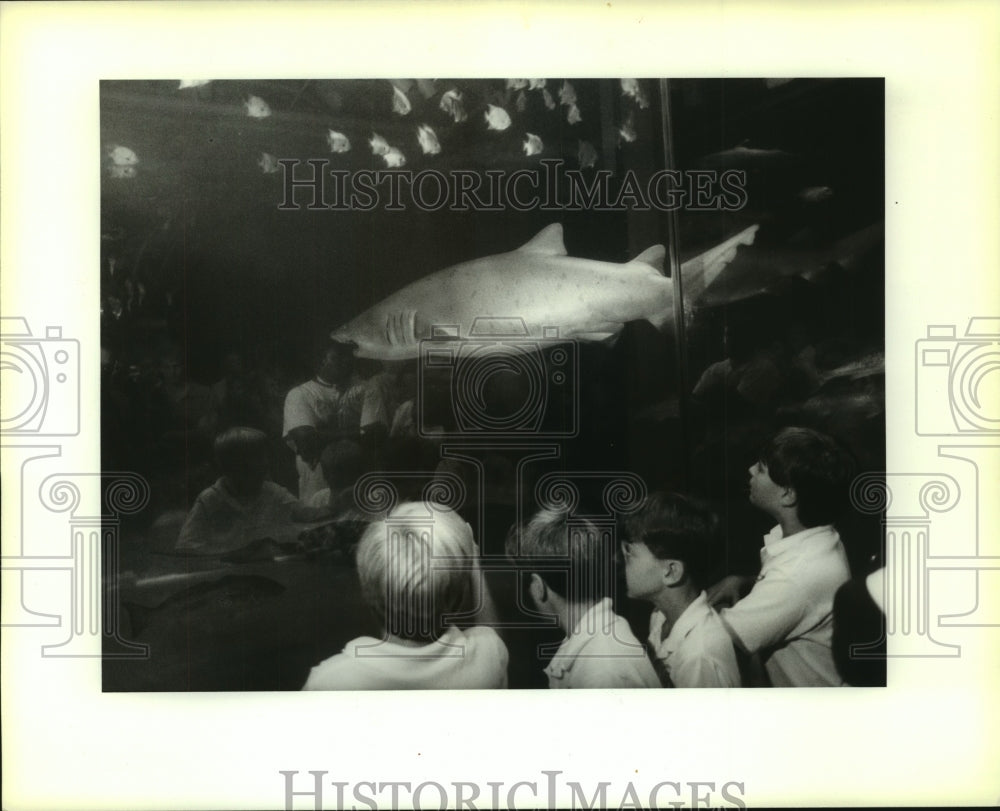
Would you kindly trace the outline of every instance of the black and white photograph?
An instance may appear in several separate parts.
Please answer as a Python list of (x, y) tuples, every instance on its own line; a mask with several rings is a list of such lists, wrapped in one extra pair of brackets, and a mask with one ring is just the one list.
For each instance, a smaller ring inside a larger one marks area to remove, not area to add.
[(104, 584), (120, 624), (108, 645), (148, 646), (148, 658), (109, 656), (104, 663), (105, 691), (833, 686), (886, 684), (878, 589), (865, 585), (883, 567), (879, 518), (850, 508), (853, 479), (885, 470), (884, 319), (884, 81), (878, 78), (570, 79), (233, 80), (106, 81), (101, 83), (101, 432), (102, 471), (136, 471), (149, 485), (148, 505), (122, 521), (116, 582)]
[(1000, 573), (996, 498), (1000, 428), (997, 55), (998, 8), (982, 2), (843, 4), (559, 2), (18, 3), (0, 0), (0, 523), (3, 809), (335, 809), (980, 806), (1000, 803), (995, 764)]

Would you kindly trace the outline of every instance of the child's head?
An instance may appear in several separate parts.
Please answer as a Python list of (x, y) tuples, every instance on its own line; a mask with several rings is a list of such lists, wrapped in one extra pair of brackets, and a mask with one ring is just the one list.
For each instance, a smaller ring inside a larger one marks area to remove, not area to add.
[(720, 521), (713, 511), (699, 501), (674, 493), (656, 493), (647, 497), (639, 510), (624, 517), (619, 522), (619, 533), (625, 560), (625, 574), (629, 598), (650, 599), (670, 588), (682, 589), (692, 598), (705, 588), (714, 562)]
[(336, 343), (325, 343), (317, 351), (314, 362), (314, 375), (328, 383), (340, 385), (345, 384), (351, 373), (354, 363), (352, 346)]
[(267, 435), (262, 431), (248, 427), (233, 427), (219, 434), (214, 441), (214, 451), (217, 464), (223, 476), (237, 494), (249, 496), (256, 495), (266, 479), (268, 467), (268, 458)]
[(400, 504), (386, 518), (369, 524), (358, 544), (356, 560), (364, 598), (386, 631), (394, 637), (417, 641), (433, 641), (444, 631), (448, 616), (471, 609), (475, 588), (473, 563), (478, 554), (471, 527), (452, 511), (426, 501)]
[(762, 451), (757, 462), (750, 469), (750, 502), (776, 518), (786, 511), (793, 511), (803, 526), (812, 527), (833, 523), (847, 504), (848, 490), (854, 471), (853, 461), (848, 451), (829, 436), (808, 428), (790, 427), (778, 432)]
[(601, 532), (591, 521), (579, 518), (571, 518), (566, 511), (543, 509), (518, 531), (514, 529), (507, 537), (507, 555), (518, 563), (521, 571), (531, 574), (529, 590), (540, 611), (550, 606), (552, 592), (561, 600), (580, 605), (590, 605), (609, 595), (613, 581), (613, 555), (610, 546), (611, 534)]

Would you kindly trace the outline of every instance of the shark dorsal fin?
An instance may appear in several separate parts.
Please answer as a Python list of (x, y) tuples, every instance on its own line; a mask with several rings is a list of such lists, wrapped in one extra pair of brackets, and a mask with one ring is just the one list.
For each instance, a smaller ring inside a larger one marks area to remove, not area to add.
[(661, 244), (657, 244), (645, 250), (632, 260), (633, 263), (640, 263), (650, 266), (660, 274), (664, 275), (665, 246)]
[(548, 256), (563, 256), (567, 254), (563, 239), (563, 230), (561, 224), (553, 223), (543, 229), (530, 240), (516, 250), (516, 251)]

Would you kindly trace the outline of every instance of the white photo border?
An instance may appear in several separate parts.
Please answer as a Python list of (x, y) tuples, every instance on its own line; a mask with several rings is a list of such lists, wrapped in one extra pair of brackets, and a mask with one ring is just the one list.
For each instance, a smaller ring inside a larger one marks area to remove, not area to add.
[[(556, 75), (686, 77), (876, 76), (886, 78), (887, 380), (889, 472), (949, 476), (960, 483), (961, 499), (933, 531), (997, 535), (997, 508), (975, 494), (979, 482), (997, 481), (997, 457), (984, 453), (977, 474), (942, 447), (970, 446), (968, 438), (917, 435), (914, 407), (941, 392), (921, 392), (915, 354), (930, 325), (955, 325), (960, 335), (971, 318), (1000, 316), (998, 45), (1000, 6), (987, 3), (714, 3), (556, 3), (0, 3), (0, 258), (3, 316), (24, 317), (36, 332), (54, 324), (79, 345), (79, 434), (20, 443), (54, 459), (53, 473), (99, 471), (98, 400), (99, 80), (196, 75), (217, 78)], [(43, 658), (41, 646), (60, 639), (59, 629), (3, 628), (4, 808), (285, 808), (285, 771), (296, 771), (307, 788), (310, 770), (327, 771), (326, 807), (336, 807), (332, 781), (468, 782), (486, 785), (537, 781), (543, 799), (546, 770), (587, 787), (587, 797), (604, 780), (616, 805), (630, 781), (643, 797), (657, 782), (739, 784), (747, 806), (994, 804), (1000, 800), (996, 769), (1000, 627), (969, 622), (935, 629), (961, 656), (893, 659), (887, 689), (591, 693), (303, 694), (102, 694), (99, 658)], [(970, 611), (969, 572), (981, 593), (1000, 576), (971, 562), (934, 576), (931, 618)], [(18, 462), (4, 449), (3, 560), (19, 555), (22, 511), (10, 508)], [(67, 581), (35, 571), (18, 571), (34, 588), (65, 590)], [(27, 494), (23, 511), (41, 511)], [(313, 807), (310, 797), (299, 797), (294, 807)], [(14, 610), (4, 589), (4, 618)]]

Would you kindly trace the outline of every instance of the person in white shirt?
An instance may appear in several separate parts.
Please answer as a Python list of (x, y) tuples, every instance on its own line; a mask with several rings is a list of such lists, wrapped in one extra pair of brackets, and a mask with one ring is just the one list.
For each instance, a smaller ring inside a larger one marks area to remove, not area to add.
[(653, 603), (648, 640), (667, 684), (676, 687), (738, 687), (742, 684), (739, 666), (730, 636), (715, 610), (708, 604), (703, 585), (714, 559), (717, 545), (718, 518), (705, 506), (679, 494), (656, 493), (646, 498), (639, 510), (626, 516), (620, 523), (628, 597)]
[(296, 455), (296, 467), (299, 475), (298, 498), (305, 503), (326, 486), (319, 463), (322, 452), (326, 446), (343, 435), (339, 423), (340, 407), (353, 362), (350, 349), (336, 344), (325, 345), (317, 360), (314, 377), (289, 391), (285, 399), (283, 413), (283, 438)]
[(525, 526), (508, 535), (507, 552), (522, 573), (528, 575), (528, 590), (537, 612), (554, 618), (567, 635), (545, 670), (550, 688), (613, 688), (660, 687), (661, 683), (643, 647), (633, 634), (626, 620), (614, 613), (609, 593), (613, 580), (613, 533), (599, 530), (587, 519), (571, 518), (565, 511), (541, 510)]
[[(341, 652), (314, 666), (302, 690), (506, 689), (508, 654), (505, 644), (490, 625), (496, 623), (496, 613), (479, 568), (479, 552), (470, 526), (452, 511), (430, 501), (400, 504), (385, 519), (370, 523), (357, 546), (356, 561), (364, 599), (385, 630), (381, 639), (363, 636), (350, 641)], [(481, 624), (461, 630), (455, 622), (460, 617), (476, 617)]]
[(200, 493), (186, 518), (175, 546), (181, 552), (217, 555), (232, 552), (254, 541), (263, 540), (271, 533), (293, 522), (305, 522), (327, 518), (330, 510), (325, 506), (313, 507), (303, 504), (284, 488), (268, 480), (268, 438), (264, 432), (251, 427), (235, 426), (219, 434), (214, 443), (216, 462), (221, 474), (218, 480)]
[(767, 444), (759, 460), (750, 467), (750, 502), (778, 522), (768, 535), (761, 551), (761, 570), (756, 579), (735, 575), (723, 579), (708, 591), (709, 603), (725, 607), (719, 612), (736, 645), (749, 654), (760, 654), (772, 686), (841, 686), (845, 683), (836, 669), (832, 652), (833, 602), (837, 589), (851, 577), (847, 556), (833, 523), (845, 506), (854, 468), (850, 454), (834, 439), (811, 429), (793, 427), (783, 429)]

